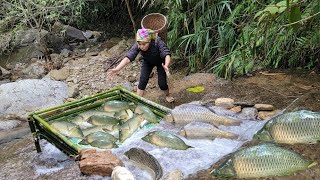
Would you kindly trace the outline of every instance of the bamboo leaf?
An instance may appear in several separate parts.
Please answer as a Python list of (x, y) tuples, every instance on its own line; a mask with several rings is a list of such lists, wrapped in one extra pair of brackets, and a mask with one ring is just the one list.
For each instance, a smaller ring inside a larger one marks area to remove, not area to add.
[(199, 93), (197, 92), (202, 92), (204, 89), (204, 87), (202, 86), (196, 86), (194, 87), (188, 88), (185, 90), (192, 92)]

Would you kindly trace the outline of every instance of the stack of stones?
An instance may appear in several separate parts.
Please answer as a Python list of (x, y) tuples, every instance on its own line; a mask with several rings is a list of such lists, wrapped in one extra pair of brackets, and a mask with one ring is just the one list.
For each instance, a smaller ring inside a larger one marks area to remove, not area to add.
[(214, 101), (214, 105), (218, 107), (221, 107), (237, 114), (244, 119), (255, 119), (262, 120), (269, 119), (281, 111), (277, 110), (273, 105), (269, 104), (255, 104), (247, 102), (235, 102), (233, 99), (229, 98), (218, 98)]

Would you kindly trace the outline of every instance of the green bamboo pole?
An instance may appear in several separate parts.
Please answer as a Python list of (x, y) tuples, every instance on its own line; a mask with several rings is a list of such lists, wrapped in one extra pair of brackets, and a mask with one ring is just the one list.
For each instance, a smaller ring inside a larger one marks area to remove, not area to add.
[(133, 98), (133, 97), (123, 94), (122, 97), (123, 95), (126, 99), (130, 99), (130, 100), (143, 105), (149, 107), (158, 117), (162, 118), (168, 114), (167, 112), (160, 110), (159, 112), (159, 109), (157, 107), (151, 106), (147, 104), (146, 104), (143, 102), (138, 101), (138, 100)]
[(101, 106), (103, 104), (107, 101), (119, 99), (120, 97), (120, 95), (116, 96), (115, 96), (108, 98), (107, 98), (104, 100), (103, 101), (91, 104), (90, 105), (82, 106), (78, 108), (67, 111), (66, 111), (63, 113), (59, 114), (46, 118), (47, 120), (48, 121), (63, 117), (63, 116), (67, 116), (68, 115), (77, 113), (82, 112), (85, 110), (87, 110), (91, 109), (95, 107)]
[(65, 136), (61, 135), (58, 131), (51, 127), (48, 123), (38, 116), (37, 115), (33, 115), (34, 118), (43, 126), (50, 131), (55, 135), (58, 137), (65, 143), (69, 146), (73, 148), (77, 151), (79, 151), (81, 148), (77, 145), (70, 142)]
[(120, 88), (120, 92), (122, 92), (121, 95), (126, 94), (128, 94), (137, 99), (141, 101), (151, 105), (163, 111), (168, 113), (169, 111), (170, 113), (171, 109), (161, 105), (149, 100), (142, 97), (138, 95), (123, 88)]
[(90, 102), (96, 101), (100, 99), (105, 98), (107, 97), (116, 95), (120, 93), (120, 91), (117, 91), (113, 92), (109, 92), (105, 94), (101, 94), (98, 96), (87, 98), (82, 99), (72, 102), (66, 103), (62, 105), (51, 108), (45, 109), (46, 110), (37, 111), (31, 114), (31, 115), (36, 114), (43, 114), (40, 116), (47, 115), (43, 113), (48, 113), (50, 115), (52, 113), (61, 112), (67, 110), (63, 108), (67, 108), (75, 106), (80, 106), (84, 104), (86, 104)]

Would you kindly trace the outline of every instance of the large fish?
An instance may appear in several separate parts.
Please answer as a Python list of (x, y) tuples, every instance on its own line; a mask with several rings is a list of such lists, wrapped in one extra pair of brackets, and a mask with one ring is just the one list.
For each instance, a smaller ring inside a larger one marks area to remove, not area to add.
[(53, 122), (50, 124), (51, 126), (52, 127), (63, 135), (68, 136), (66, 137), (83, 138), (84, 135), (79, 126), (75, 124), (70, 122), (60, 121), (55, 121), (57, 122)]
[(155, 131), (151, 132), (141, 139), (143, 140), (150, 143), (161, 147), (165, 147), (178, 150), (185, 150), (192, 147), (193, 146), (186, 145), (184, 141), (177, 136), (169, 132), (161, 131)]
[(94, 126), (86, 121), (89, 119), (82, 118), (84, 117), (77, 115), (79, 116), (73, 117), (75, 118), (70, 119), (71, 122), (77, 125), (82, 129), (86, 129), (87, 128), (92, 127)]
[(175, 108), (165, 117), (166, 121), (175, 123), (176, 124), (181, 125), (185, 125), (196, 121), (201, 122), (210, 123), (217, 126), (219, 125), (232, 126), (236, 126), (240, 125), (241, 121), (218, 115), (211, 111), (207, 108), (200, 105), (190, 104), (185, 104), (179, 106)]
[(102, 140), (106, 139), (112, 141), (112, 142), (116, 142), (117, 140), (117, 138), (110, 134), (106, 132), (97, 131), (97, 132), (92, 133), (87, 135), (88, 136), (85, 136), (84, 140), (83, 140), (78, 144), (85, 145), (89, 144), (96, 140)]
[(304, 170), (308, 168), (317, 164), (318, 163), (306, 160), (300, 155), (290, 150), (277, 146), (273, 144), (262, 144), (255, 146), (251, 147), (240, 150), (234, 153), (219, 167), (210, 173), (215, 176), (228, 178), (232, 177), (243, 178), (255, 178), (273, 176), (279, 176), (290, 175), (300, 170)]
[(128, 138), (137, 130), (141, 127), (143, 126), (143, 124), (144, 120), (141, 115), (137, 115), (135, 116), (134, 116), (119, 127), (119, 138), (120, 142), (123, 142)]
[(86, 136), (92, 133), (97, 132), (107, 132), (117, 137), (116, 133), (118, 132), (118, 126), (110, 125), (104, 125), (102, 126), (96, 126), (85, 129), (83, 129), (83, 133), (85, 137)]
[(113, 100), (111, 101), (106, 102), (102, 105), (102, 109), (107, 112), (120, 112), (118, 111), (129, 109), (131, 107), (131, 103), (130, 105), (129, 103), (124, 101)]
[(146, 106), (140, 105), (139, 105), (135, 108), (134, 112), (137, 114), (142, 114), (145, 120), (149, 121), (151, 123), (158, 123), (156, 115), (153, 113), (151, 109)]
[(320, 139), (320, 113), (303, 110), (299, 111), (293, 112), (283, 114), (275, 117), (268, 121), (265, 125), (259, 132), (254, 135), (254, 138), (264, 141), (273, 141), (277, 143), (295, 144), (298, 143), (312, 143), (310, 144), (317, 143)]
[(108, 116), (112, 117), (114, 116), (114, 112), (109, 112), (94, 110), (88, 110), (90, 111), (86, 111), (79, 114), (79, 116), (81, 116), (85, 119), (83, 120), (88, 120), (88, 118), (94, 115), (103, 116)]
[(94, 115), (90, 117), (89, 116), (88, 123), (89, 123), (93, 125), (99, 126), (104, 125), (115, 125), (119, 124), (119, 120), (109, 116), (101, 115)]
[(151, 169), (155, 174), (155, 179), (158, 180), (162, 177), (163, 173), (162, 167), (161, 166), (157, 160), (156, 158), (155, 158), (150, 154), (142, 149), (138, 148), (131, 148), (129, 151), (125, 152), (125, 154), (129, 159), (145, 166)]
[(90, 143), (89, 144), (94, 147), (97, 147), (103, 149), (107, 149), (116, 148), (118, 147), (115, 142), (112, 141), (107, 139), (97, 139), (99, 140), (95, 140)]
[(184, 126), (184, 128), (180, 130), (180, 135), (185, 137), (189, 139), (210, 139), (221, 138), (236, 139), (240, 136), (239, 135), (229, 132), (224, 131), (217, 128), (214, 125), (200, 122), (194, 122)]

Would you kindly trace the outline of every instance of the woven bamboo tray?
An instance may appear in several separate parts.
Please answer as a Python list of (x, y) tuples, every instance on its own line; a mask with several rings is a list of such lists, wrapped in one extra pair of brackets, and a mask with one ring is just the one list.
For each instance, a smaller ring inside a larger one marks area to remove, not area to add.
[(140, 104), (149, 107), (155, 113), (158, 118), (164, 117), (170, 110), (170, 109), (139, 96), (119, 86), (104, 92), (85, 98), (72, 102), (66, 103), (62, 105), (55, 107), (47, 109), (34, 112), (29, 115), (28, 120), (31, 131), (33, 135), (37, 152), (41, 152), (40, 142), (39, 144), (40, 139), (44, 139), (55, 146), (63, 152), (68, 155), (77, 158), (79, 155), (80, 146), (70, 141), (69, 139), (62, 135), (53, 128), (52, 128), (48, 122), (57, 121), (61, 121), (65, 120), (71, 116), (75, 116), (80, 113), (100, 107), (104, 103), (111, 100), (118, 100), (132, 102), (136, 104)]

